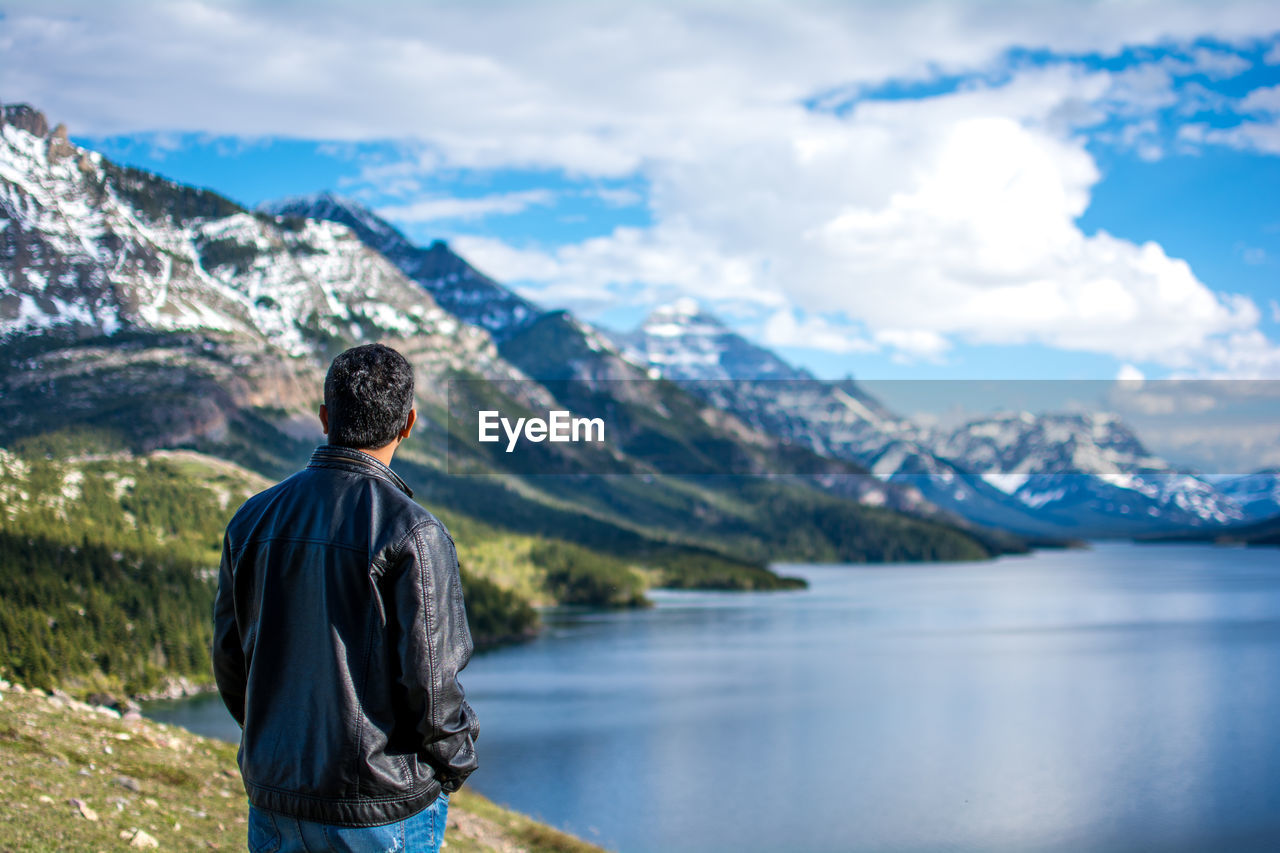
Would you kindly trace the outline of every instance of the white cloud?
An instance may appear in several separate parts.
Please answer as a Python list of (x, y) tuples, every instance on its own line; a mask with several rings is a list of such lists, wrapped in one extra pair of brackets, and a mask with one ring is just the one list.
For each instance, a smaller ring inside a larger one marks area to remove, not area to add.
[(1210, 112), (1219, 113), (1226, 112), (1234, 107), (1230, 99), (1224, 95), (1195, 81), (1183, 83), (1178, 92), (1177, 111), (1182, 116), (1192, 116), (1199, 113)]
[(1280, 113), (1280, 85), (1258, 88), (1251, 91), (1242, 99), (1239, 107), (1242, 112), (1255, 113)]
[(1267, 381), (1184, 379), (1180, 380), (1148, 380), (1143, 383), (1115, 382), (1107, 392), (1104, 403), (1136, 429), (1147, 446), (1164, 456), (1190, 462), (1209, 473), (1239, 474), (1265, 467), (1280, 457), (1280, 419), (1280, 382)]
[(1214, 144), (1244, 150), (1280, 155), (1280, 85), (1257, 88), (1251, 91), (1233, 105), (1234, 112), (1241, 117), (1252, 116), (1233, 126), (1215, 127), (1203, 122), (1192, 123), (1179, 128), (1179, 138), (1195, 145)]
[(753, 257), (728, 255), (698, 233), (672, 225), (660, 225), (651, 229), (619, 227), (608, 235), (550, 250), (531, 248), (518, 249), (491, 238), (458, 234), (452, 240), (453, 247), (489, 274), (501, 280), (534, 283), (523, 291), (529, 297), (549, 305), (566, 305), (591, 310), (617, 301), (617, 295), (624, 290), (636, 299), (651, 303), (670, 300), (680, 293), (695, 293), (706, 302), (740, 301), (768, 308), (787, 304), (785, 296), (763, 285)]
[(1134, 365), (1125, 363), (1118, 371), (1116, 377), (1116, 382), (1125, 384), (1130, 387), (1140, 387), (1145, 378), (1143, 372)]
[[(1008, 85), (924, 100), (861, 103), (846, 117), (781, 110), (770, 127), (697, 161), (657, 163), (650, 171), (655, 228), (621, 229), (612, 235), (528, 258), (527, 268), (507, 267), (511, 276), (548, 282), (547, 294), (597, 292), (620, 282), (664, 285), (709, 301), (746, 298), (765, 306), (800, 306), (808, 313), (850, 316), (866, 326), (872, 341), (908, 358), (938, 359), (957, 341), (1014, 344), (1034, 342), (1181, 368), (1230, 362), (1242, 369), (1261, 370), (1275, 347), (1240, 336), (1257, 326), (1260, 311), (1246, 298), (1215, 293), (1198, 280), (1185, 262), (1168, 256), (1156, 243), (1139, 245), (1102, 233), (1084, 235), (1074, 222), (1087, 206), (1098, 171), (1082, 140), (1054, 121), (1065, 100), (1109, 92), (1109, 77), (1058, 70), (1025, 73)], [(848, 334), (813, 334), (810, 344), (843, 353)], [(1223, 345), (1228, 340), (1248, 343), (1246, 355)]]
[(1177, 104), (1182, 96), (1174, 91), (1173, 77), (1166, 63), (1143, 63), (1106, 76), (1110, 84), (1102, 99), (1113, 113), (1140, 118), (1148, 116), (1154, 111)]
[(770, 314), (761, 327), (759, 337), (761, 343), (769, 347), (806, 348), (838, 353), (865, 353), (880, 350), (880, 345), (868, 340), (852, 331), (846, 326), (833, 325), (820, 317), (809, 316), (799, 319), (794, 309), (782, 308)]
[[(793, 318), (790, 331), (834, 351), (862, 339), (907, 358), (938, 359), (959, 342), (1038, 343), (1182, 369), (1280, 371), (1275, 346), (1256, 330), (1260, 311), (1248, 299), (1214, 292), (1159, 246), (1081, 232), (1075, 223), (1100, 176), (1079, 130), (1109, 118), (1119, 121), (1118, 141), (1151, 158), (1163, 153), (1148, 117), (1178, 104), (1169, 68), (1148, 62), (1115, 74), (1066, 66), (1021, 70), (1001, 85), (973, 84), (954, 94), (912, 101), (860, 102), (842, 115), (806, 110), (805, 98), (884, 81), (994, 68), (1010, 46), (1108, 54), (1128, 45), (1188, 44), (1201, 37), (1244, 43), (1280, 29), (1280, 5), (1244, 0), (1163, 2), (1157, 15), (1146, 3), (1036, 3), (1017, 9), (986, 3), (609, 4), (552, 2), (479, 9), (473, 4), (266, 3), (219, 6), (204, 2), (99, 4), (46, 1), (10, 4), (0, 22), (0, 67), (8, 99), (30, 99), (81, 135), (147, 131), (286, 136), (333, 140), (406, 139), (408, 164), (371, 164), (366, 174), (406, 194), (406, 202), (382, 211), (405, 222), (515, 212), (546, 201), (523, 194), (412, 200), (421, 174), (443, 170), (537, 168), (596, 178), (643, 178), (653, 224), (553, 248), (512, 247), (487, 238), (455, 237), (454, 246), (496, 278), (523, 281), (524, 292), (550, 305), (602, 306), (609, 301), (693, 294), (710, 303), (754, 304), (762, 315)], [(1258, 124), (1231, 130), (1184, 129), (1184, 140), (1280, 151), (1280, 129)], [(1191, 48), (1188, 62), (1205, 73), (1230, 74), (1240, 59), (1228, 51)], [(832, 324), (814, 327), (814, 317), (851, 317), (856, 334)]]
[(767, 115), (772, 107), (839, 86), (983, 67), (1014, 45), (1077, 53), (1193, 39), (1248, 40), (1280, 29), (1280, 11), (1256, 0), (1225, 0), (1210, 7), (1196, 0), (1162, 2), (1158, 15), (1142, 4), (1041, 2), (1012, 13), (998, 4), (943, 2), (919, 4), (785, 2), (720, 5), (680, 2), (617, 5), (558, 1), (481, 9), (466, 3), (257, 2), (228, 6), (194, 0), (116, 4), (32, 0), (7, 4), (0, 26), (0, 60), (8, 99), (31, 99), (84, 134), (169, 130), (342, 139), (416, 139), (428, 142), (452, 166), (544, 165), (593, 174), (630, 174), (649, 157), (687, 154), (691, 136), (718, 127), (729, 115)]
[(1145, 383), (1140, 380), (1128, 379), (1119, 376), (1107, 399), (1108, 404), (1119, 413), (1153, 415), (1200, 414), (1218, 409), (1221, 402), (1216, 394), (1200, 392), (1188, 387), (1183, 387), (1178, 383), (1163, 382)]
[(597, 187), (589, 191), (589, 194), (599, 199), (609, 206), (616, 207), (631, 207), (643, 204), (644, 198), (637, 190), (622, 188)]
[(541, 250), (517, 248), (494, 238), (465, 235), (454, 235), (450, 241), (451, 246), (484, 273), (500, 281), (517, 281), (521, 280), (546, 281), (553, 279), (558, 275), (560, 269), (555, 259)]
[(1254, 151), (1270, 154), (1280, 154), (1280, 120), (1245, 122), (1232, 127), (1216, 128), (1200, 123), (1186, 125), (1179, 129), (1179, 138), (1193, 143), (1221, 145), (1237, 149)]
[(1212, 79), (1225, 79), (1237, 76), (1249, 68), (1251, 63), (1241, 55), (1232, 51), (1205, 47), (1200, 47), (1192, 50), (1187, 57), (1167, 60), (1164, 64), (1169, 70), (1181, 75), (1202, 74)]
[(1219, 337), (1208, 342), (1203, 352), (1203, 361), (1195, 365), (1188, 365), (1185, 370), (1172, 374), (1172, 378), (1200, 377), (1216, 379), (1246, 379), (1273, 380), (1280, 377), (1280, 349), (1258, 329), (1250, 328), (1233, 334)]
[(1280, 429), (1273, 423), (1216, 423), (1209, 425), (1186, 425), (1175, 422), (1166, 424), (1156, 423), (1143, 424), (1142, 433), (1144, 443), (1166, 456), (1193, 461), (1202, 473), (1213, 476), (1237, 476), (1280, 466)]
[(545, 190), (529, 190), (472, 197), (435, 197), (421, 198), (409, 203), (385, 206), (377, 210), (381, 216), (401, 222), (431, 222), (441, 220), (471, 220), (497, 214), (506, 215), (518, 213), (534, 206), (552, 204), (555, 195)]
[(914, 358), (933, 361), (940, 360), (942, 356), (950, 347), (950, 343), (943, 337), (937, 333), (929, 330), (916, 328), (889, 328), (880, 330), (875, 333), (876, 341), (892, 347), (897, 350), (896, 355), (900, 361), (908, 361)]
[(1132, 150), (1142, 159), (1149, 162), (1161, 159), (1165, 154), (1160, 125), (1155, 119), (1147, 118), (1124, 125), (1118, 133), (1104, 133), (1099, 135), (1102, 140), (1126, 149)]
[(1240, 55), (1230, 51), (1207, 48), (1199, 48), (1193, 52), (1193, 60), (1198, 70), (1214, 78), (1224, 79), (1240, 75), (1251, 66), (1251, 62)]

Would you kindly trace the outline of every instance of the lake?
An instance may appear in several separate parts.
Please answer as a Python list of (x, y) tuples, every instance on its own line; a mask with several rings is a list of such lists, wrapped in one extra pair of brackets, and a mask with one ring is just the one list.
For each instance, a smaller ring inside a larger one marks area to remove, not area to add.
[[(461, 678), (481, 721), (480, 768), (470, 783), (485, 795), (591, 840), (622, 851), (1176, 851), (1280, 850), (1280, 553), (1275, 550), (1116, 543), (964, 564), (776, 567), (810, 580), (805, 591), (749, 594), (656, 591), (657, 607), (642, 612), (548, 612), (548, 631), (534, 642), (477, 656)], [(234, 741), (239, 733), (215, 696), (149, 707), (150, 716)]]

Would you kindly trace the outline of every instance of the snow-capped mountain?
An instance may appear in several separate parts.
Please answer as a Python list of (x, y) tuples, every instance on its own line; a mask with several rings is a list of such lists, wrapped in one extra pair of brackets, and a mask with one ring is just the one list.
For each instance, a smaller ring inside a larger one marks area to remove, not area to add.
[(1164, 461), (1148, 453), (1137, 438), (1117, 417), (1107, 414), (1034, 415), (1028, 412), (1015, 412), (973, 420), (938, 438), (933, 447), (945, 456), (962, 460), (1002, 488), (1016, 476), (1076, 471), (1112, 476), (1142, 471), (1165, 471), (1169, 468)]
[[(123, 390), (136, 398), (172, 398), (175, 384), (207, 389), (183, 399), (176, 414), (143, 413), (160, 442), (178, 435), (210, 435), (226, 429), (228, 412), (248, 404), (286, 410), (312, 407), (312, 372), (335, 347), (376, 339), (403, 340), (406, 353), (425, 377), (440, 377), (455, 367), (513, 382), (523, 376), (501, 357), (486, 331), (459, 321), (344, 225), (320, 220), (280, 219), (247, 211), (221, 196), (117, 165), (69, 142), (64, 127), (50, 131), (43, 115), (28, 106), (4, 106), (0, 138), (0, 335), (8, 354), (23, 354), (29, 369), (6, 371), (2, 408), (15, 430), (46, 415), (49, 395), (40, 390), (57, 381), (90, 412), (90, 400)], [(442, 382), (421, 382), (423, 397), (444, 396)]]
[[(555, 399), (545, 382), (577, 380), (559, 388), (569, 409), (607, 404), (632, 421), (638, 454), (657, 447), (668, 460), (672, 439), (743, 451), (718, 457), (691, 443), (681, 449), (693, 471), (765, 470), (775, 442), (651, 379), (597, 331), (564, 311), (541, 312), (496, 283), (483, 279), (443, 246), (421, 251), (367, 211), (326, 196), (316, 199), (317, 210), (340, 221), (298, 215), (296, 203), (253, 213), (220, 196), (117, 165), (68, 143), (64, 130), (49, 131), (41, 114), (27, 108), (8, 108), (0, 142), (0, 335), (6, 343), (0, 381), (2, 435), (25, 435), (55, 421), (50, 406), (83, 413), (86, 424), (111, 411), (109, 427), (131, 434), (144, 433), (153, 446), (222, 437), (234, 428), (252, 429), (245, 417), (298, 418), (311, 423), (323, 366), (336, 350), (367, 340), (389, 341), (409, 357), (419, 377), (419, 395), (437, 411), (448, 402), (446, 378), (454, 374), (498, 381), (497, 391), (529, 407), (548, 408)], [(446, 259), (464, 273), (429, 280), (465, 317), (442, 308), (423, 284), (409, 279), (381, 250), (420, 273), (431, 259)], [(489, 333), (466, 317), (492, 318), (502, 305), (521, 309), (505, 313), (503, 354)], [(651, 464), (639, 457), (618, 462), (622, 467)], [(667, 422), (643, 420), (664, 411)], [(468, 287), (443, 287), (466, 279)]]
[(747, 340), (689, 299), (656, 309), (635, 332), (619, 336), (631, 357), (649, 363), (651, 373), (677, 382), (752, 427), (828, 457), (851, 461), (870, 470), (878, 478), (894, 487), (885, 497), (895, 506), (919, 512), (946, 511), (976, 523), (1036, 534), (1051, 533), (1050, 526), (1039, 521), (1018, 503), (971, 474), (934, 454), (924, 443), (931, 437), (915, 423), (900, 417), (852, 380), (825, 381), (789, 364), (770, 351)]
[(370, 250), (347, 227), (321, 220), (283, 221), (250, 213), (222, 197), (109, 163), (98, 154), (69, 144), (61, 128), (44, 138), (29, 131), (17, 117), (39, 130), (43, 118), (26, 106), (6, 107), (0, 154), (0, 201), (5, 219), (0, 250), (22, 273), (8, 278), (0, 308), (0, 334), (61, 326), (81, 337), (112, 334), (129, 328), (162, 331), (201, 330), (249, 336), (293, 355), (319, 351), (333, 338), (358, 340), (376, 335), (404, 338), (423, 334), (440, 342), (435, 354), (445, 364), (493, 363), (497, 357), (491, 340), (477, 328), (461, 325), (379, 254)]
[(435, 241), (425, 248), (414, 245), (396, 228), (356, 201), (326, 192), (268, 202), (259, 206), (259, 211), (283, 218), (299, 218), (338, 223), (350, 229), (365, 245), (386, 257), (407, 277), (425, 289), (441, 307), (466, 323), (484, 328), (498, 341), (506, 340), (534, 321), (543, 312), (537, 306), (481, 273), (454, 252), (442, 241)]
[(1178, 471), (1146, 449), (1135, 434), (1114, 415), (1103, 413), (1033, 415), (1023, 411), (974, 420), (934, 440), (931, 448), (940, 455), (961, 462), (965, 467), (1033, 509), (1066, 522), (1122, 531), (1145, 522), (1175, 526), (1235, 523), (1245, 517), (1236, 502), (1199, 477)]
[(688, 299), (655, 311), (635, 332), (621, 336), (633, 357), (646, 359), (656, 374), (678, 381), (761, 431), (807, 446), (821, 454), (856, 461), (886, 481), (914, 487), (925, 500), (976, 522), (1031, 533), (1098, 535), (1137, 533), (1162, 527), (1229, 524), (1244, 517), (1236, 502), (1201, 479), (1177, 472), (1147, 452), (1135, 435), (1116, 419), (1105, 415), (1011, 415), (974, 421), (953, 431), (928, 429), (895, 414), (852, 380), (821, 381), (741, 337)]
[(769, 351), (751, 343), (711, 315), (702, 311), (695, 300), (685, 298), (654, 310), (634, 334), (617, 336), (627, 355), (639, 363), (649, 364), (664, 377), (675, 380), (778, 379), (812, 379), (811, 375), (788, 364)]
[(1280, 469), (1271, 469), (1215, 483), (1217, 490), (1230, 498), (1237, 504), (1248, 519), (1261, 519), (1274, 517), (1280, 514)]
[(528, 376), (541, 381), (572, 380), (598, 386), (609, 382), (608, 393), (633, 403), (642, 403), (649, 397), (644, 369), (624, 356), (620, 348), (594, 328), (565, 311), (545, 311), (479, 271), (438, 240), (423, 248), (412, 244), (399, 230), (354, 200), (327, 193), (263, 203), (258, 209), (287, 221), (304, 218), (343, 224), (368, 245), (393, 262), (405, 276), (425, 289), (440, 306), (460, 320), (486, 329), (497, 343), (501, 356)]
[[(995, 418), (940, 435), (900, 417), (851, 380), (821, 381), (751, 343), (688, 301), (658, 311), (632, 336), (609, 336), (564, 311), (544, 311), (478, 272), (441, 243), (416, 248), (390, 225), (359, 205), (330, 195), (278, 203), (255, 214), (218, 195), (114, 164), (76, 145), (29, 106), (7, 106), (0, 128), (0, 438), (39, 432), (52, 423), (104, 425), (157, 447), (257, 433), (263, 418), (275, 425), (313, 407), (323, 365), (335, 350), (367, 340), (391, 340), (410, 357), (421, 377), (420, 397), (446, 403), (444, 378), (455, 371), (499, 381), (503, 393), (530, 404), (553, 400), (550, 383), (571, 379), (569, 408), (607, 405), (632, 427), (628, 465), (640, 470), (676, 455), (758, 473), (777, 473), (795, 458), (830, 493), (927, 515), (942, 508), (976, 522), (1031, 533), (1147, 530), (1154, 526), (1230, 523), (1245, 517), (1237, 503), (1197, 478), (1177, 474), (1148, 454), (1122, 424), (1102, 418)], [(693, 395), (650, 380), (654, 374), (675, 380)], [(846, 476), (866, 468), (879, 479)], [(813, 455), (840, 465), (813, 466)], [(1236, 496), (1266, 491), (1256, 483)]]
[[(419, 251), (371, 216), (331, 203), (325, 213), (348, 221), (247, 210), (220, 195), (119, 166), (76, 146), (29, 107), (7, 107), (0, 128), (0, 446), (26, 438), (63, 455), (194, 447), (273, 476), (293, 471), (319, 438), (315, 415), (325, 368), (333, 354), (361, 341), (386, 340), (411, 359), (418, 381), (420, 439), (403, 453), (427, 496), (461, 513), (527, 533), (554, 535), (648, 559), (690, 546), (692, 571), (720, 572), (719, 564), (781, 553), (849, 560), (971, 558), (1021, 548), (1019, 543), (945, 524), (864, 511), (852, 499), (883, 504), (884, 484), (848, 485), (859, 468), (785, 445), (666, 382), (654, 381), (599, 332), (564, 311), (542, 312), (475, 272), (442, 245)], [(490, 443), (471, 447), (453, 417), (475, 412), (471, 405), (528, 411), (562, 408), (608, 416), (610, 444), (570, 453), (560, 444), (532, 443), (524, 465)], [(802, 456), (808, 476), (781, 485), (761, 476), (745, 483), (721, 475), (770, 473), (782, 456)], [(480, 482), (462, 477), (548, 473), (548, 467), (574, 476)], [(421, 274), (433, 263), (436, 275), (413, 281), (381, 251)], [(500, 344), (468, 316), (501, 332)], [(449, 298), (456, 314), (437, 303), (432, 292)]]
[[(614, 336), (607, 335), (564, 310), (544, 311), (476, 270), (438, 241), (424, 249), (413, 245), (397, 229), (355, 201), (325, 194), (266, 203), (258, 210), (281, 218), (281, 222), (300, 217), (327, 219), (349, 226), (358, 237), (393, 261), (407, 276), (431, 292), (439, 304), (461, 319), (487, 328), (496, 340), (502, 357), (535, 380), (552, 383), (562, 402), (572, 403), (581, 394), (613, 399), (626, 406), (671, 417), (694, 417), (719, 429), (728, 429), (747, 444), (763, 447), (773, 440), (751, 433), (751, 425), (740, 423), (733, 412), (704, 408), (700, 413), (684, 412), (677, 416), (663, 397), (667, 393), (653, 384), (647, 356), (626, 347)], [(710, 317), (699, 317), (695, 308), (689, 317), (673, 318), (682, 323), (703, 321), (707, 347), (726, 346), (726, 359), (742, 370), (756, 358), (752, 374), (788, 378), (805, 376), (764, 350), (757, 349)], [(934, 511), (917, 493), (889, 487), (868, 478), (846, 478), (822, 484), (826, 490), (866, 503), (913, 511)], [(656, 337), (662, 334), (657, 320), (651, 326)]]

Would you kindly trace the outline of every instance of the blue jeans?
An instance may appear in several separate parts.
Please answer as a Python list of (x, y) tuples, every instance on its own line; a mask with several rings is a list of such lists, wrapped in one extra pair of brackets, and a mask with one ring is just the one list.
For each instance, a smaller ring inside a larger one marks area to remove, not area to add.
[(302, 820), (250, 806), (248, 822), (248, 850), (252, 853), (367, 853), (438, 853), (445, 831), (449, 795), (442, 793), (429, 807), (400, 822), (370, 827), (347, 827)]

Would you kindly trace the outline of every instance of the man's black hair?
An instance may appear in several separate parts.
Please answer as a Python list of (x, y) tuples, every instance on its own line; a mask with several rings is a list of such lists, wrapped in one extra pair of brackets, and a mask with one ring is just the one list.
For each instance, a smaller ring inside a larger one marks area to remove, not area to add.
[(328, 439), (330, 444), (360, 449), (377, 449), (389, 444), (405, 426), (408, 415), (413, 406), (414, 380), (411, 366), (400, 352), (381, 344), (369, 344), (348, 349), (335, 358), (327, 373), (324, 386), (324, 401), (327, 408), (329, 426)]

